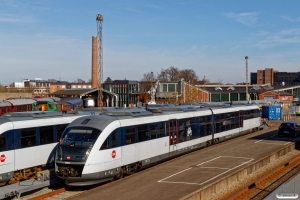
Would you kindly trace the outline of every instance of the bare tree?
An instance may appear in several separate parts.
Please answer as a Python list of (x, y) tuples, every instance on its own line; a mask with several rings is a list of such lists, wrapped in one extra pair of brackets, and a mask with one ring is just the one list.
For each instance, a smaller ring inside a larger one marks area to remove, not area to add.
[(198, 82), (198, 77), (195, 72), (194, 70), (190, 69), (183, 69), (185, 70), (181, 70), (180, 73), (180, 78), (182, 78), (186, 81), (188, 81), (192, 84), (196, 82), (197, 80)]
[(106, 77), (108, 78), (103, 82), (106, 83), (110, 83), (114, 81), (109, 77)]
[(86, 82), (82, 79), (77, 79), (77, 83), (84, 83)]
[(148, 73), (144, 73), (143, 78), (142, 77), (141, 81), (148, 82), (153, 82), (157, 80), (157, 78), (154, 74), (153, 72), (146, 72)]

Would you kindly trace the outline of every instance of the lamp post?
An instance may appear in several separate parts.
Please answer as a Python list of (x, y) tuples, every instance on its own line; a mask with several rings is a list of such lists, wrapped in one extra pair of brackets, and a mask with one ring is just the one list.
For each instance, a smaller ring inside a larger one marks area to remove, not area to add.
[(248, 89), (248, 56), (245, 56), (246, 64), (246, 101), (249, 102)]
[(151, 72), (150, 79), (150, 91), (149, 89), (150, 93), (150, 100), (151, 102), (151, 97), (152, 87), (153, 73), (154, 72)]
[(191, 98), (190, 93), (191, 95), (190, 90), (190, 79), (189, 81), (189, 102), (191, 102)]

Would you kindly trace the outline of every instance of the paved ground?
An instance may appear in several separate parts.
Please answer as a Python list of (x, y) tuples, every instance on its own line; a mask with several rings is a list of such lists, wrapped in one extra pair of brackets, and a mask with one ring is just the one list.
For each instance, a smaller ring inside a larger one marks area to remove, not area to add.
[[(296, 138), (277, 137), (277, 128), (282, 121), (268, 121), (269, 127), (263, 130), (200, 150), (174, 159), (158, 165), (122, 179), (84, 193), (79, 196), (71, 198), (75, 200), (84, 199), (120, 199), (124, 200), (129, 199), (177, 199), (186, 195), (198, 189), (219, 179), (221, 177), (236, 172), (247, 165), (252, 163), (261, 158), (266, 156), (279, 149), (294, 142)], [(299, 118), (294, 118), (293, 121), (300, 122)]]

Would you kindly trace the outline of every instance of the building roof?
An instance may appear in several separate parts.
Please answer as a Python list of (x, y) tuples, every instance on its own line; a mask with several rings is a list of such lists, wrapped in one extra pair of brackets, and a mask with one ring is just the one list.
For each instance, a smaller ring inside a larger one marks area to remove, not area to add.
[(6, 101), (11, 103), (11, 104), (15, 106), (19, 105), (23, 105), (32, 104), (36, 102), (35, 100), (31, 99), (15, 99), (11, 100), (6, 100)]
[(5, 101), (0, 101), (0, 107), (12, 106), (11, 105), (9, 102)]
[[(83, 96), (91, 93), (94, 92), (98, 91), (98, 88), (91, 89), (89, 88), (83, 88), (79, 89), (71, 89), (59, 90), (55, 92), (48, 94), (51, 95), (67, 95), (65, 96), (72, 95)], [(118, 95), (107, 90), (103, 89), (102, 88), (103, 92), (113, 95), (118, 96)]]

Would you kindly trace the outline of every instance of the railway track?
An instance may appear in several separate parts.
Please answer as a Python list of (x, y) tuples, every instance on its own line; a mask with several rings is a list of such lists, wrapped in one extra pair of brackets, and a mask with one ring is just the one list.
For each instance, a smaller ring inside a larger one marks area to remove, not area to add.
[(251, 199), (255, 200), (262, 199), (272, 192), (274, 190), (279, 186), (292, 177), (300, 171), (300, 156), (297, 156), (297, 157), (277, 167), (268, 173), (260, 177), (254, 181), (254, 182), (247, 186), (239, 190), (232, 195), (226, 198), (227, 199), (233, 200), (246, 199)]

